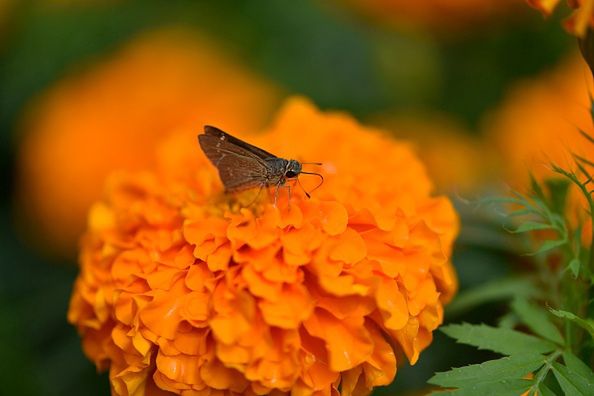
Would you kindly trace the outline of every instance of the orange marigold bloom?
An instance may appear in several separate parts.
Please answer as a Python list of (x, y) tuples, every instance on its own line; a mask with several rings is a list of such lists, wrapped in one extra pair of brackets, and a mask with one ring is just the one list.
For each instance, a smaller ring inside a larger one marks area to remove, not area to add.
[[(243, 69), (213, 45), (193, 32), (179, 28), (166, 28), (141, 35), (108, 59), (95, 66), (60, 81), (39, 99), (26, 119), (20, 153), (19, 203), (22, 211), (51, 249), (60, 254), (73, 254), (79, 236), (84, 231), (86, 215), (91, 204), (100, 194), (105, 177), (115, 169), (138, 170), (151, 165), (154, 160), (154, 146), (176, 128), (184, 128), (210, 122), (232, 130), (256, 130), (264, 125), (278, 99), (278, 92), (271, 84)], [(187, 137), (195, 138), (193, 133)]]
[[(574, 10), (569, 18), (565, 21), (564, 25), (569, 32), (579, 37), (584, 37), (589, 27), (594, 27), (594, 0), (567, 0), (568, 5)], [(539, 10), (546, 16), (550, 15), (559, 4), (561, 0), (526, 0), (528, 4)]]
[[(292, 99), (266, 134), (249, 137), (250, 142), (285, 157), (321, 161), (325, 182), (308, 201), (296, 188), (288, 208), (287, 194), (281, 194), (277, 208), (273, 206), (274, 198), (263, 193), (252, 207), (241, 207), (236, 201), (253, 201), (255, 190), (232, 197), (224, 196), (218, 174), (194, 142), (183, 133), (162, 145), (155, 172), (121, 173), (110, 177), (104, 199), (93, 206), (81, 254), (81, 272), (74, 287), (68, 317), (82, 335), (84, 351), (100, 370), (109, 368), (113, 395), (136, 395), (159, 390), (184, 395), (282, 395), (366, 395), (375, 386), (390, 384), (396, 374), (397, 352), (403, 352), (412, 364), (416, 362), (421, 351), (431, 343), (433, 330), (443, 321), (443, 307), (457, 289), (450, 257), (459, 222), (448, 198), (430, 196), (431, 183), (409, 146), (390, 139), (379, 130), (363, 127), (344, 113), (321, 113), (303, 99)], [(306, 190), (314, 186), (318, 179), (301, 176)]]
[[(552, 172), (551, 163), (568, 170), (576, 170), (574, 154), (590, 160), (594, 157), (594, 145), (579, 133), (579, 129), (594, 137), (594, 127), (592, 123), (590, 94), (592, 85), (592, 78), (587, 66), (581, 58), (575, 55), (558, 68), (532, 80), (527, 80), (515, 87), (499, 110), (492, 115), (489, 125), (489, 139), (499, 156), (506, 179), (512, 187), (525, 192), (529, 187), (529, 174), (531, 173), (539, 180), (551, 177), (562, 177)], [(569, 217), (575, 225), (578, 220), (587, 222), (582, 236), (584, 241), (589, 240), (591, 233), (588, 225), (587, 202), (581, 193), (574, 189), (570, 191), (568, 203)]]
[(502, 106), (492, 114), (487, 124), (489, 130), (488, 134), (494, 148), (498, 151), (507, 179), (514, 188), (520, 188), (527, 185), (528, 177), (530, 171), (539, 179), (553, 175), (549, 164), (552, 162), (567, 169), (576, 168), (571, 154), (576, 153), (586, 158), (591, 158), (594, 154), (594, 145), (588, 143), (584, 137), (579, 133), (579, 129), (594, 135), (590, 110), (589, 88), (591, 84), (591, 77), (586, 64), (577, 55), (569, 59), (556, 70), (551, 71), (537, 78), (520, 83), (511, 90)]

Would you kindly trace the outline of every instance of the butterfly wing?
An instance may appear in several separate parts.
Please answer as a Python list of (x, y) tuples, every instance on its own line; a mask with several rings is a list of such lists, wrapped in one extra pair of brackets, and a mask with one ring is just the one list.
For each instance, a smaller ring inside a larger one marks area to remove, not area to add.
[(269, 172), (269, 167), (267, 163), (257, 155), (246, 148), (236, 144), (228, 138), (228, 134), (221, 135), (213, 134), (203, 134), (198, 136), (199, 143), (204, 153), (218, 170), (220, 178), (227, 192), (231, 192), (261, 186), (267, 184), (267, 176)]
[(254, 154), (260, 158), (264, 160), (271, 158), (276, 158), (276, 156), (262, 149), (250, 144), (227, 133), (215, 127), (208, 125), (204, 125), (204, 131), (205, 135), (218, 137), (216, 138), (223, 140), (240, 147), (249, 152)]

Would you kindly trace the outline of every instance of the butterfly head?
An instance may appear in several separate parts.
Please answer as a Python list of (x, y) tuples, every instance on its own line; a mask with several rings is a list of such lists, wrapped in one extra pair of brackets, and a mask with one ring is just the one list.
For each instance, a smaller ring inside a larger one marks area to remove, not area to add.
[(286, 167), (285, 166), (284, 176), (288, 179), (296, 178), (302, 171), (302, 167), (301, 163), (295, 160), (288, 160)]

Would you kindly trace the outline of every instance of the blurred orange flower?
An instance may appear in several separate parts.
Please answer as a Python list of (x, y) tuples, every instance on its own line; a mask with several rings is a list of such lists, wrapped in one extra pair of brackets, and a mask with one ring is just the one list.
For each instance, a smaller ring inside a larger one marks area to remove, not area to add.
[[(569, 32), (579, 37), (584, 37), (585, 34), (589, 26), (594, 26), (594, 0), (567, 0), (568, 5), (574, 10), (569, 18), (565, 21), (564, 25)], [(539, 10), (546, 16), (550, 15), (559, 4), (561, 0), (526, 0), (530, 5)]]
[[(169, 28), (147, 33), (134, 40), (108, 60), (61, 81), (35, 103), (26, 120), (20, 152), (20, 175), (18, 201), (26, 218), (34, 225), (34, 232), (44, 237), (47, 247), (62, 255), (74, 255), (77, 239), (84, 229), (86, 214), (92, 202), (98, 198), (106, 175), (115, 169), (138, 170), (152, 164), (155, 144), (177, 128), (196, 127), (208, 122), (233, 130), (255, 130), (264, 125), (279, 96), (277, 90), (269, 83), (245, 70), (208, 41), (187, 30)], [(193, 131), (187, 135), (195, 138)]]
[(574, 169), (575, 164), (571, 154), (575, 153), (590, 159), (594, 154), (594, 145), (588, 143), (580, 133), (579, 129), (594, 135), (590, 110), (590, 90), (592, 77), (585, 62), (576, 55), (554, 70), (532, 80), (528, 80), (518, 84), (508, 95), (503, 105), (486, 120), (489, 139), (499, 155), (507, 179), (514, 188), (520, 188), (527, 185), (529, 171), (539, 178), (553, 175), (550, 166), (552, 162), (565, 168)]
[[(583, 60), (576, 55), (557, 69), (535, 79), (521, 83), (510, 92), (504, 104), (488, 121), (488, 138), (499, 155), (502, 168), (508, 182), (515, 189), (526, 192), (529, 188), (529, 175), (533, 174), (539, 181), (551, 177), (562, 178), (552, 171), (551, 164), (555, 164), (567, 170), (577, 170), (573, 153), (590, 160), (594, 157), (594, 145), (579, 133), (580, 129), (594, 137), (594, 127), (592, 123), (590, 95), (592, 83), (592, 76)], [(585, 197), (575, 189), (570, 189), (567, 208), (569, 218), (574, 226), (583, 221), (582, 241), (589, 244), (591, 234), (589, 222), (588, 207)]]
[[(321, 113), (304, 99), (291, 99), (267, 133), (249, 137), (250, 142), (285, 157), (321, 161), (325, 182), (309, 201), (295, 188), (289, 209), (287, 194), (281, 194), (277, 209), (265, 193), (250, 207), (239, 207), (238, 200), (254, 198), (254, 190), (234, 197), (225, 196), (216, 171), (203, 155), (194, 139), (182, 133), (161, 146), (155, 172), (119, 173), (109, 179), (104, 200), (93, 205), (81, 254), (81, 269), (71, 301), (68, 318), (82, 334), (84, 351), (99, 369), (108, 369), (114, 395), (142, 394), (160, 390), (180, 394), (217, 395), (339, 395), (367, 395), (374, 386), (389, 384), (395, 376), (398, 353), (404, 353), (410, 362), (415, 364), (421, 351), (431, 343), (433, 330), (443, 321), (443, 307), (456, 291), (456, 277), (450, 261), (453, 241), (458, 231), (458, 219), (447, 197), (430, 197), (431, 183), (409, 146), (386, 137), (380, 130), (363, 127), (343, 113)], [(318, 179), (300, 177), (307, 190), (316, 184)]]
[(476, 0), (426, 0), (422, 1), (400, 0), (346, 0), (371, 16), (384, 21), (401, 25), (422, 24), (431, 27), (442, 27), (450, 29), (459, 29), (465, 26), (474, 25), (480, 22), (508, 13), (518, 6), (518, 0), (481, 0), (479, 5)]

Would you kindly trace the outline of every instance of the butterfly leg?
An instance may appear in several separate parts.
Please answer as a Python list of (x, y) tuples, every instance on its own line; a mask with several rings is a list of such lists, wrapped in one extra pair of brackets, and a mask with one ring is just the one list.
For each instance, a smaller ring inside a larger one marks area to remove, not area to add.
[(292, 192), (292, 188), (291, 184), (287, 184), (286, 186), (288, 190), (288, 208), (289, 212), (291, 208), (291, 200)]
[(279, 193), (280, 188), (284, 188), (288, 189), (288, 207), (289, 211), (291, 207), (292, 191), (292, 185), (288, 183), (286, 184), (280, 184), (280, 183), (276, 185), (275, 194), (275, 200), (274, 204), (276, 208), (278, 199)]
[(278, 184), (277, 182), (275, 189), (274, 201), (274, 205), (275, 209), (277, 207), (278, 195), (280, 187), (282, 186), (280, 182)]

